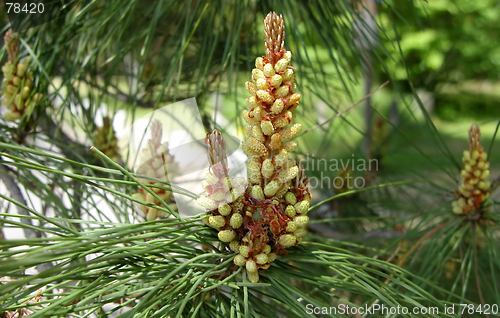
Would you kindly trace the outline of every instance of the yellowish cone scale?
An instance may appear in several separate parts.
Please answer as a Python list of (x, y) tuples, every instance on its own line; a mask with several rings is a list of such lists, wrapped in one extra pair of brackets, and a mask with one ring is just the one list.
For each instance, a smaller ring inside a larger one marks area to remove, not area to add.
[(289, 60), (282, 58), (276, 63), (275, 68), (276, 72), (282, 72), (286, 70), (289, 63)]
[(264, 193), (261, 186), (257, 185), (254, 185), (251, 189), (251, 195), (252, 197), (260, 200), (264, 200), (265, 198)]
[(262, 175), (266, 178), (271, 178), (274, 173), (274, 165), (273, 165), (271, 160), (270, 159), (266, 159), (262, 164)]
[(258, 271), (253, 272), (247, 271), (247, 276), (250, 282), (254, 283), (258, 283), (259, 281), (259, 276)]
[(296, 231), (298, 227), (298, 223), (293, 221), (289, 222), (288, 223), (286, 229), (287, 232), (292, 232)]
[(276, 73), (272, 65), (270, 64), (265, 64), (263, 72), (265, 77), (269, 77), (267, 78), (274, 76)]
[(216, 208), (217, 208), (217, 203), (211, 198), (204, 196), (202, 196), (197, 199), (198, 206), (199, 205), (207, 209), (208, 210), (212, 210)]
[(263, 252), (266, 254), (269, 254), (271, 251), (271, 246), (267, 244), (264, 246)]
[(218, 209), (219, 213), (224, 216), (228, 216), (230, 214), (232, 210), (231, 206), (230, 206), (226, 203), (220, 203)]
[(301, 215), (302, 216), (297, 216), (294, 218), (294, 222), (300, 227), (301, 226), (306, 226), (309, 221), (309, 217)]
[(235, 229), (240, 228), (243, 223), (243, 218), (240, 213), (236, 213), (231, 216), (230, 223), (231, 227)]
[[(258, 102), (256, 97), (254, 96), (252, 96), (246, 99), (246, 103), (249, 109), (253, 109), (257, 107), (258, 107)], [(256, 88), (255, 88), (256, 90), (258, 89)]]
[(260, 70), (264, 70), (264, 61), (263, 57), (257, 57), (255, 63), (255, 67), (259, 69)]
[(303, 214), (307, 213), (310, 205), (310, 202), (306, 200), (299, 202), (298, 203), (294, 205), (294, 207), (297, 213), (302, 214)]
[(264, 194), (269, 197), (273, 196), (278, 190), (280, 186), (277, 180), (274, 180), (270, 182), (264, 187)]
[(258, 99), (268, 104), (270, 104), (274, 102), (274, 98), (268, 91), (264, 90), (258, 90), (256, 93)]
[[(262, 78), (257, 80), (256, 85), (258, 90), (264, 90), (264, 91), (268, 89), (269, 87), (269, 85), (266, 79)], [(264, 98), (260, 98), (260, 96), (259, 95), (259, 98), (262, 99)]]
[(290, 205), (288, 205), (285, 210), (285, 212), (289, 217), (293, 217), (297, 214), (296, 213), (294, 206)]
[(278, 133), (276, 133), (271, 136), (271, 140), (269, 143), (269, 147), (271, 150), (275, 150), (279, 149), (282, 145), (282, 136)]
[(258, 268), (257, 267), (257, 263), (253, 260), (251, 259), (246, 261), (246, 270), (249, 272), (256, 272)]
[(270, 80), (271, 85), (275, 87), (275, 88), (279, 88), (281, 86), (282, 82), (282, 76), (278, 74), (275, 74)]
[(223, 216), (219, 215), (213, 216), (213, 215), (208, 217), (208, 224), (213, 227), (216, 228), (220, 228), (224, 226), (226, 222), (225, 218)]
[(234, 259), (234, 264), (238, 266), (245, 266), (246, 264), (246, 257), (240, 254), (238, 254)]
[(271, 112), (275, 114), (280, 114), (282, 111), (285, 105), (285, 104), (282, 99), (276, 99), (274, 102), (272, 107), (271, 108)]
[(229, 247), (233, 252), (238, 253), (239, 253), (239, 249), (240, 245), (238, 241), (234, 240), (230, 242)]
[(231, 242), (236, 237), (236, 233), (232, 230), (223, 230), (218, 233), (218, 238), (223, 242)]
[(240, 245), (239, 250), (239, 254), (244, 255), (242, 256), (247, 257), (249, 256), (250, 248), (248, 246), (244, 245)]
[(268, 136), (272, 135), (274, 132), (274, 128), (271, 122), (269, 121), (262, 121), (261, 124), (261, 129), (264, 134)]
[(256, 93), (257, 89), (257, 87), (251, 82), (249, 81), (245, 83), (245, 86), (246, 88), (249, 93), (249, 94), (254, 95)]
[(255, 256), (256, 263), (259, 264), (264, 264), (268, 263), (268, 255), (265, 253), (260, 253)]
[(279, 244), (286, 248), (286, 247), (290, 247), (296, 245), (296, 237), (292, 234), (284, 234), (280, 236), (279, 240)]

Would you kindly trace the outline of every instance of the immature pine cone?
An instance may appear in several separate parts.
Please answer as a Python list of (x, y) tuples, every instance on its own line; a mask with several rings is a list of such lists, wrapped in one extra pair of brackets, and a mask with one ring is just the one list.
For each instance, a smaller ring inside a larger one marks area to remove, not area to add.
[(18, 35), (13, 33), (10, 28), (6, 34), (4, 40), (7, 45), (7, 49), (9, 60), (3, 65), (2, 70), (4, 77), (2, 84), (3, 97), (2, 104), (7, 107), (8, 111), (5, 115), (5, 119), (13, 121), (22, 117), (28, 108), (31, 112), (34, 105), (42, 96), (41, 94), (36, 94), (32, 96), (33, 84), (33, 75), (28, 69), (30, 62), (29, 56), (18, 62), (19, 46)]
[(489, 196), (489, 191), (491, 184), (489, 180), (490, 174), (489, 167), (489, 163), (487, 159), (487, 155), (480, 144), (480, 132), (477, 125), (473, 124), (470, 129), (469, 134), (469, 142), (470, 150), (463, 153), (463, 158), (464, 168), (461, 172), (461, 177), (462, 181), (458, 189), (457, 194), (458, 199), (452, 203), (453, 212), (457, 214), (468, 214), (477, 212), (483, 202), (487, 200)]

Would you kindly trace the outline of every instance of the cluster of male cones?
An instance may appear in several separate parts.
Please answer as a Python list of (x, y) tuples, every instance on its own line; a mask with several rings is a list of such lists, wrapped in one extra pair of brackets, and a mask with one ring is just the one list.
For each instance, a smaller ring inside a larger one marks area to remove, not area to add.
[(473, 124), (469, 131), (469, 151), (464, 151), (462, 160), (465, 168), (461, 171), (461, 183), (456, 193), (458, 199), (452, 203), (453, 212), (460, 215), (467, 215), (479, 213), (484, 203), (489, 197), (489, 192), (491, 184), (489, 180), (490, 176), (489, 165), (487, 158), (487, 154), (483, 149), (480, 143), (480, 131), (477, 125)]
[(251, 80), (245, 84), (251, 96), (246, 101), (249, 109), (242, 112), (247, 125), (245, 130), (247, 138), (242, 147), (248, 157), (247, 168), (247, 181), (243, 178), (229, 178), (223, 138), (216, 129), (206, 140), (209, 152), (210, 171), (202, 184), (206, 192), (197, 200), (198, 204), (206, 208), (209, 213), (206, 222), (218, 231), (218, 238), (237, 254), (233, 262), (239, 266), (245, 266), (248, 279), (252, 282), (259, 282), (259, 270), (267, 269), (279, 254), (286, 255), (286, 248), (299, 244), (305, 231), (309, 219), (307, 215), (311, 198), (303, 168), (294, 160), (288, 154), (297, 148), (297, 142), (292, 139), (301, 131), (302, 125), (292, 123), (301, 95), (295, 92), (297, 88), (294, 75), (294, 68), (290, 66), (291, 53), (284, 48), (284, 27), (283, 18), (272, 11), (264, 19), (266, 56), (256, 58)]
[(4, 77), (2, 84), (3, 99), (1, 103), (9, 109), (5, 114), (5, 119), (13, 121), (22, 117), (27, 111), (32, 112), (34, 106), (37, 101), (41, 99), (42, 94), (32, 94), (34, 82), (33, 73), (28, 70), (30, 62), (29, 56), (19, 61), (19, 44), (18, 35), (13, 33), (10, 28), (6, 34), (4, 39), (7, 46), (8, 57), (8, 61), (2, 66), (2, 70)]

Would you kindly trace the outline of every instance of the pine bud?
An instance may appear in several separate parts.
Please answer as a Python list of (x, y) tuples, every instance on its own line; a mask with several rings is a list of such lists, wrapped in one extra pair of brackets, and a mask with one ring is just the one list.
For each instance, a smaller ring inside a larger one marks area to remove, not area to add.
[(280, 87), (276, 92), (276, 96), (279, 98), (283, 98), (287, 96), (289, 93), (289, 86), (285, 84)]
[(252, 129), (252, 136), (256, 139), (261, 142), (263, 142), (265, 141), (265, 137), (261, 129), (258, 125), (254, 125)]
[(25, 75), (27, 67), (28, 66), (21, 63), (20, 62), (17, 66), (17, 76), (19, 77), (23, 77)]
[(266, 77), (271, 77), (275, 75), (275, 71), (273, 67), (270, 63), (269, 63), (265, 65), (264, 68), (263, 72)]
[(291, 81), (294, 77), (294, 73), (293, 69), (287, 69), (285, 73), (282, 77), (282, 80), (285, 81)]
[(273, 87), (278, 88), (281, 86), (282, 82), (282, 75), (281, 77), (278, 73), (271, 78), (270, 82)]
[(274, 69), (275, 67), (276, 72), (282, 72), (286, 70), (289, 63), (289, 62), (290, 61), (285, 58), (281, 58), (283, 59), (278, 60), (277, 64), (276, 62)]
[(272, 135), (274, 132), (274, 128), (271, 122), (266, 120), (265, 120), (261, 122), (261, 129), (264, 134), (268, 136)]
[(156, 219), (158, 215), (158, 209), (154, 208), (149, 208), (149, 212), (148, 210), (146, 217), (147, 221), (152, 221)]
[(289, 205), (285, 208), (285, 212), (289, 217), (293, 217), (297, 214), (296, 213), (294, 206), (290, 205)]
[(247, 276), (250, 282), (253, 283), (258, 283), (259, 279), (259, 276), (258, 271), (253, 272), (247, 271)]
[[(259, 91), (260, 90), (267, 90), (269, 87), (269, 85), (266, 79), (262, 78), (261, 78), (256, 81), (256, 85)], [(256, 92), (255, 90), (255, 92), (254, 95)]]
[(280, 133), (276, 133), (271, 136), (271, 140), (269, 144), (269, 148), (272, 150), (276, 150), (282, 147), (282, 136)]
[(258, 90), (256, 93), (257, 96), (259, 100), (261, 100), (268, 104), (272, 104), (274, 102), (274, 98), (268, 91), (264, 90)]
[(296, 93), (292, 95), (288, 98), (288, 99), (286, 103), (287, 107), (288, 106), (292, 105), (296, 103), (300, 100), (301, 96), (301, 94)]
[(226, 216), (230, 214), (232, 210), (231, 206), (230, 206), (226, 203), (220, 203), (218, 207), (218, 210), (221, 215)]
[(265, 253), (260, 253), (255, 256), (256, 262), (258, 264), (264, 264), (268, 263), (268, 255)]
[(266, 244), (263, 249), (263, 253), (268, 254), (271, 252), (271, 246), (267, 244)]
[(241, 266), (245, 266), (246, 264), (246, 259), (243, 255), (239, 254), (234, 258), (234, 264), (241, 267)]
[(249, 94), (254, 95), (255, 95), (255, 94), (257, 90), (256, 86), (251, 82), (249, 81), (248, 80), (245, 84), (245, 88), (246, 88)]
[(268, 256), (268, 260), (269, 262), (273, 262), (275, 259), (276, 261), (277, 255), (274, 253), (269, 253)]
[(488, 180), (490, 176), (490, 171), (488, 170), (484, 170), (486, 171), (483, 171), (480, 178), (482, 179), (480, 180)]
[(285, 129), (281, 132), (282, 139), (290, 139), (295, 137), (302, 129), (302, 125), (300, 124), (295, 124), (290, 127)]
[(205, 179), (209, 185), (215, 185), (219, 180), (215, 175), (211, 173), (207, 173)]
[(246, 110), (245, 109), (242, 113), (244, 119), (248, 124), (253, 125), (257, 124), (258, 122), (250, 112)]
[(288, 61), (290, 61), (292, 57), (292, 53), (290, 51), (286, 51), (283, 56), (283, 58), (287, 60)]
[(239, 250), (239, 254), (240, 254), (246, 258), (249, 257), (250, 248), (248, 246), (244, 245), (240, 245)]
[(285, 170), (283, 170), (279, 173), (278, 178), (280, 183), (284, 183), (287, 181), (291, 180), (297, 176), (299, 169), (297, 166), (293, 166)]
[(224, 226), (226, 223), (224, 222), (226, 222), (224, 217), (220, 215), (213, 215), (208, 217), (208, 224), (212, 227), (216, 228), (220, 228)]
[[(307, 224), (309, 221), (309, 217), (304, 215), (300, 215), (302, 216), (297, 216), (294, 218), (294, 222), (300, 227), (307, 225)], [(304, 201), (307, 202), (309, 201)]]
[(286, 151), (291, 152), (295, 150), (297, 148), (298, 144), (296, 141), (289, 141), (285, 143), (284, 142), (283, 147)]
[(256, 262), (253, 260), (251, 259), (246, 261), (246, 270), (249, 272), (256, 272), (258, 270)]
[(225, 194), (225, 193), (221, 191), (217, 191), (217, 192), (212, 194), (211, 197), (214, 201), (220, 201), (224, 200)]
[(299, 238), (303, 236), (306, 232), (306, 229), (303, 227), (298, 228), (293, 234), (295, 235), (295, 237)]
[(263, 117), (264, 115), (265, 117), (265, 112), (263, 112), (259, 104), (252, 112), (254, 117), (257, 121), (261, 121)]
[(263, 71), (256, 68), (252, 70), (252, 77), (256, 82), (256, 80), (261, 78), (265, 78), (264, 72)]
[(277, 128), (282, 128), (287, 126), (290, 122), (285, 116), (282, 116), (277, 118), (273, 121), (273, 125)]
[(20, 77), (16, 76), (13, 76), (12, 81), (13, 82), (15, 86), (20, 86), (21, 82), (21, 81)]
[(260, 70), (264, 70), (264, 61), (263, 57), (257, 57), (255, 63), (255, 67), (259, 69)]
[(286, 230), (288, 232), (293, 232), (297, 230), (298, 226), (298, 224), (297, 223), (293, 221), (289, 221), (287, 225)]
[(279, 154), (275, 156), (275, 163), (274, 161), (275, 167), (280, 168), (285, 164), (288, 159), (288, 153), (286, 150), (282, 149)]
[(241, 227), (241, 226), (243, 223), (243, 218), (240, 213), (235, 213), (231, 216), (230, 223), (231, 227), (235, 229)]
[(254, 96), (252, 96), (246, 99), (247, 108), (248, 107), (249, 109), (253, 109), (257, 107), (258, 107), (258, 102), (256, 97)]
[[(233, 252), (239, 253), (239, 249), (240, 245), (238, 241), (234, 240), (230, 242), (229, 247)], [(241, 256), (243, 257), (242, 254)]]
[(294, 205), (294, 207), (297, 213), (302, 214), (307, 214), (310, 204), (310, 202), (306, 200), (299, 202), (298, 203)]
[(286, 248), (289, 247), (294, 246), (296, 243), (296, 237), (292, 234), (284, 234), (280, 236), (279, 240), (279, 244)]
[(253, 135), (253, 126), (246, 126), (245, 129), (245, 133), (247, 137), (252, 137)]
[(254, 184), (260, 184), (261, 181), (260, 164), (255, 161), (251, 160), (250, 159), (247, 163), (247, 175), (250, 182)]
[(230, 242), (235, 239), (236, 235), (236, 233), (232, 230), (223, 230), (218, 233), (218, 238), (223, 242)]
[(265, 198), (264, 193), (261, 186), (257, 185), (254, 185), (251, 189), (251, 193), (250, 195), (254, 198), (260, 200), (264, 200)]
[(265, 195), (269, 197), (273, 196), (278, 190), (280, 186), (277, 180), (274, 180), (270, 182), (265, 186), (264, 191)]
[(266, 147), (260, 142), (257, 139), (253, 138), (249, 138), (247, 141), (242, 144), (242, 147), (245, 152), (245, 153), (262, 157), (267, 157), (268, 155), (268, 151)]
[(266, 178), (270, 178), (274, 173), (274, 167), (271, 160), (269, 159), (265, 159), (262, 165), (262, 175)]
[(291, 205), (295, 205), (297, 201), (295, 194), (291, 192), (287, 192), (285, 196), (285, 199), (287, 203)]
[(272, 107), (271, 108), (271, 112), (273, 112), (275, 114), (280, 114), (282, 111), (285, 105), (282, 99), (276, 99), (274, 102)]

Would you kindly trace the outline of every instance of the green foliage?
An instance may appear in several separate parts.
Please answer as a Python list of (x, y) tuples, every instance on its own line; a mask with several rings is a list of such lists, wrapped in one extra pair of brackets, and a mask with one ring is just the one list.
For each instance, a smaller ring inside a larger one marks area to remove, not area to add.
[[(220, 126), (220, 113), (240, 130), (246, 95), (244, 83), (249, 80), (255, 57), (264, 53), (262, 19), (271, 10), (283, 14), (286, 26), (286, 48), (291, 50), (302, 99), (296, 118), (308, 130), (297, 137), (300, 160), (311, 154), (324, 159), (367, 159), (358, 146), (367, 133), (359, 106), (329, 122), (358, 98), (366, 51), (360, 50), (359, 39), (376, 32), (364, 21), (360, 22), (359, 7), (347, 1), (197, 1), (105, 0), (81, 1), (67, 16), (19, 34), (21, 56), (30, 56), (38, 92), (44, 96), (30, 118), (26, 116), (13, 123), (0, 118), (0, 173), (1, 187), (0, 236), (18, 229), (27, 239), (0, 239), (0, 315), (28, 309), (33, 317), (106, 317), (113, 313), (122, 317), (313, 317), (307, 306), (328, 307), (343, 305), (369, 307), (378, 304), (409, 307), (434, 306), (441, 310), (434, 317), (458, 316), (443, 314), (445, 305), (500, 303), (498, 228), (498, 189), (499, 156), (496, 136), (500, 123), (484, 119), (482, 144), (489, 157), (493, 182), (491, 196), (480, 219), (454, 215), (451, 209), (460, 176), (462, 151), (468, 148), (465, 139), (470, 122), (443, 124), (427, 113), (421, 102), (417, 111), (405, 97), (421, 87), (434, 92), (440, 84), (471, 79), (494, 80), (498, 77), (497, 8), (492, 1), (403, 1), (378, 4), (379, 45), (372, 49), (371, 63), (378, 77), (390, 79), (391, 83), (373, 96), (370, 104), (377, 117), (373, 141), (380, 166), (371, 171), (355, 171), (354, 176), (365, 179), (365, 187), (341, 192), (326, 186), (314, 189), (309, 232), (303, 243), (275, 261), (256, 284), (247, 282), (244, 269), (233, 265), (234, 253), (217, 239), (216, 232), (202, 223), (203, 214), (181, 219), (174, 207), (163, 202), (159, 209), (170, 217), (146, 222), (134, 204), (145, 203), (131, 196), (139, 187), (152, 194), (154, 187), (140, 181), (129, 169), (135, 158), (128, 150), (117, 163), (98, 150), (90, 150), (101, 111), (98, 106), (105, 102), (110, 118), (122, 110), (130, 123), (152, 110), (195, 95), (206, 126)], [(437, 113), (448, 119), (463, 115), (471, 103), (479, 103), (476, 94), (460, 95), (461, 105), (451, 115), (446, 94), (438, 95)], [(197, 195), (164, 181), (160, 188), (192, 199)], [(308, 177), (337, 177), (341, 171), (310, 169)], [(397, 116), (391, 116), (388, 99), (398, 99)], [(220, 94), (223, 107), (211, 101), (212, 93)], [(493, 102), (487, 99), (485, 109), (497, 115)], [(324, 314), (335, 318), (351, 314)], [(4, 62), (7, 54), (3, 48), (0, 55)], [(396, 90), (403, 98), (394, 98)]]

